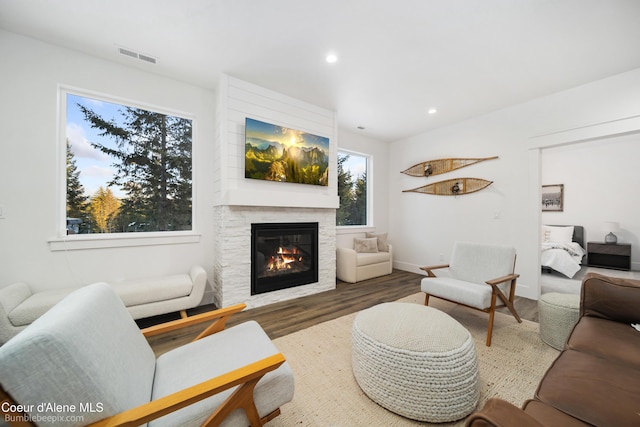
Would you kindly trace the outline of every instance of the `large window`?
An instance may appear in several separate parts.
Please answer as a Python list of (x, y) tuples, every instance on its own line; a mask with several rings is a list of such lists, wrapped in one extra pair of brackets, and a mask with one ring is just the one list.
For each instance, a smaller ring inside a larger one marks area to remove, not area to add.
[(338, 151), (338, 190), (340, 201), (340, 206), (336, 214), (336, 224), (339, 226), (363, 226), (368, 225), (368, 207), (367, 200), (368, 190), (367, 177), (369, 158), (365, 155), (344, 151)]
[(66, 225), (67, 234), (119, 233), (192, 230), (192, 120), (145, 109), (63, 91), (66, 101)]

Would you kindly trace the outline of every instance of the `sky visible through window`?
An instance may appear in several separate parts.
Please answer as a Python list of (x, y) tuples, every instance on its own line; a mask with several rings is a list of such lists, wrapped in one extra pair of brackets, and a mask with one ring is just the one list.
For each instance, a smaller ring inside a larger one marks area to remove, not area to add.
[(346, 152), (343, 152), (342, 155), (349, 155), (349, 159), (344, 162), (344, 168), (350, 171), (354, 179), (361, 176), (366, 172), (367, 166), (367, 159), (366, 157)]
[[(82, 105), (92, 110), (106, 120), (113, 120), (118, 125), (123, 125), (123, 117), (118, 111), (126, 107), (120, 105), (67, 93), (66, 136), (68, 140), (80, 174), (79, 179), (85, 190), (85, 195), (92, 196), (101, 186), (106, 189), (109, 181), (113, 178), (115, 171), (111, 165), (113, 161), (108, 155), (93, 147), (90, 142), (98, 142), (110, 148), (115, 148), (115, 141), (111, 137), (99, 135), (99, 130), (95, 129), (86, 121), (82, 112), (77, 105)], [(124, 195), (118, 186), (109, 187), (114, 195), (119, 198)]]

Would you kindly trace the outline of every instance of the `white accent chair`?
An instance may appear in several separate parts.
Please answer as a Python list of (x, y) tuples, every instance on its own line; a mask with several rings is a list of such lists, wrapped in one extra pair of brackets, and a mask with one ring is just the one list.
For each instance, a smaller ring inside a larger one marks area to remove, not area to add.
[[(108, 284), (96, 283), (73, 292), (0, 348), (0, 400), (22, 405), (2, 404), (3, 420), (33, 419), (38, 420), (38, 425), (76, 425), (116, 425), (185, 426), (215, 425), (234, 426), (258, 426), (278, 415), (282, 405), (292, 400), (294, 389), (293, 374), (284, 357), (257, 323), (251, 321), (223, 330), (228, 316), (245, 308), (243, 304), (170, 322), (140, 331), (118, 296)], [(145, 337), (212, 319), (218, 319), (192, 342), (156, 357)], [(47, 404), (57, 405), (52, 410)]]
[[(491, 342), (495, 310), (506, 306), (518, 322), (522, 322), (513, 305), (515, 293), (516, 281), (520, 274), (514, 274), (516, 257), (516, 251), (514, 247), (464, 242), (455, 242), (449, 264), (422, 267), (427, 273), (427, 277), (421, 280), (421, 289), (426, 295), (424, 305), (428, 305), (429, 297), (433, 296), (472, 308), (489, 313), (489, 320), (486, 345), (490, 346)], [(436, 277), (432, 270), (448, 267), (450, 277)], [(502, 304), (497, 304), (499, 299)]]
[(353, 243), (351, 247), (336, 247), (336, 275), (339, 280), (350, 283), (354, 283), (365, 280), (390, 274), (392, 273), (393, 265), (393, 252), (392, 245), (388, 243), (386, 233), (377, 234), (373, 233), (365, 233), (362, 238), (357, 237), (353, 239)]

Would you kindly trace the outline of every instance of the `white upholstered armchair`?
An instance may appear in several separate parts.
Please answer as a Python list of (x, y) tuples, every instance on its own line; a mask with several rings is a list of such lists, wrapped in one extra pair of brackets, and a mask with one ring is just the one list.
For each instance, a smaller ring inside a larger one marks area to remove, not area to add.
[[(1, 405), (3, 419), (15, 425), (24, 420), (39, 420), (37, 425), (114, 425), (185, 426), (213, 425), (236, 426), (258, 426), (280, 413), (279, 407), (292, 399), (294, 387), (292, 371), (283, 357), (259, 325), (251, 321), (227, 329), (223, 326), (230, 315), (245, 308), (243, 304), (151, 327), (141, 332), (118, 296), (106, 283), (96, 283), (82, 288), (72, 293), (0, 348), (0, 401), (16, 403)], [(165, 353), (156, 359), (142, 332), (147, 336), (216, 318), (218, 319), (192, 342)]]
[[(490, 346), (491, 342), (495, 309), (506, 306), (518, 322), (522, 322), (513, 305), (515, 293), (516, 281), (519, 275), (514, 273), (516, 257), (516, 251), (514, 247), (464, 242), (455, 242), (449, 265), (438, 265), (421, 268), (427, 272), (427, 277), (421, 280), (421, 289), (426, 295), (424, 305), (428, 305), (429, 297), (433, 296), (489, 313), (489, 320), (486, 345)], [(449, 277), (437, 277), (432, 271), (441, 268), (449, 268)]]
[(368, 232), (362, 238), (358, 237), (353, 239), (353, 243), (351, 247), (336, 247), (336, 274), (338, 279), (345, 282), (352, 283), (385, 275), (391, 274), (393, 266), (393, 247), (388, 242), (386, 233), (377, 234)]

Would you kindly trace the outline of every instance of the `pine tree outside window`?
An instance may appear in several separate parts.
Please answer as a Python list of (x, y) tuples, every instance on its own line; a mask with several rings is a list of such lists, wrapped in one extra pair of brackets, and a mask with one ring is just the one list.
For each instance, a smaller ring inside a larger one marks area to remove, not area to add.
[(352, 152), (342, 151), (338, 151), (338, 192), (340, 200), (340, 206), (336, 213), (336, 226), (365, 226), (369, 225), (368, 204), (368, 186), (367, 177), (369, 166), (369, 157), (365, 155)]
[(89, 97), (65, 91), (66, 103), (66, 234), (91, 234), (190, 231), (193, 223), (192, 206), (192, 119), (98, 98), (94, 96)]

